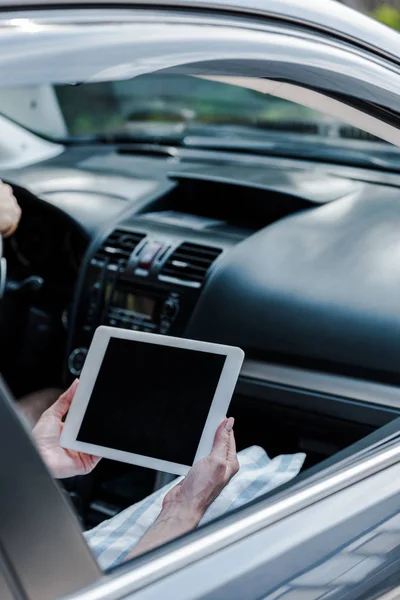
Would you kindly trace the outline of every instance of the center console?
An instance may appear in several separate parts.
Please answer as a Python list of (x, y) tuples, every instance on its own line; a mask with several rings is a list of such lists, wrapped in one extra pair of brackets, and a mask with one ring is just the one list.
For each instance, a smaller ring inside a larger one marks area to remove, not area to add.
[(178, 336), (183, 333), (209, 271), (225, 247), (183, 240), (176, 236), (137, 228), (132, 229), (120, 227), (112, 232), (95, 250), (89, 258), (73, 326), (73, 334), (68, 357), (68, 369), (71, 376), (79, 376), (95, 329), (101, 324), (142, 331)]

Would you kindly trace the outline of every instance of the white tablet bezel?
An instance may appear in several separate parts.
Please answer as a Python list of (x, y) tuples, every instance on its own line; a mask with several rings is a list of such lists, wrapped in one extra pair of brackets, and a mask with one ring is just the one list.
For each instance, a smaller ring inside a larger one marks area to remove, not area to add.
[[(78, 441), (77, 437), (99, 372), (107, 349), (110, 338), (116, 338), (173, 347), (184, 348), (197, 351), (218, 354), (226, 356), (225, 363), (220, 376), (195, 457), (194, 463), (207, 456), (211, 450), (216, 429), (225, 417), (238, 379), (244, 357), (244, 353), (240, 348), (205, 342), (109, 327), (101, 326), (95, 332), (80, 378), (79, 384), (65, 422), (60, 440), (61, 446), (70, 449), (110, 459), (153, 469), (178, 475), (186, 475), (192, 465), (184, 465), (163, 460)], [(131, 389), (134, 394), (134, 381)]]

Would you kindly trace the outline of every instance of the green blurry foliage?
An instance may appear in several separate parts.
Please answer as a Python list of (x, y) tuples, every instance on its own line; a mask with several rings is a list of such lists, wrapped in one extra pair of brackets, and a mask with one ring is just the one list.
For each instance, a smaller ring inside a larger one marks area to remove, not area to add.
[(392, 28), (400, 31), (400, 10), (391, 5), (387, 4), (382, 4), (375, 9), (372, 13), (372, 16), (379, 21)]

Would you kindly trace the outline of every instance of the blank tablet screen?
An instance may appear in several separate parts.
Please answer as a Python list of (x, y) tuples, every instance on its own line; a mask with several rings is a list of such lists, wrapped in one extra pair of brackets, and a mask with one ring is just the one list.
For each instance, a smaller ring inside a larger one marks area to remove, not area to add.
[(77, 438), (80, 441), (185, 465), (192, 466), (209, 411), (226, 359), (223, 355), (116, 338), (110, 338), (98, 376), (89, 401)]

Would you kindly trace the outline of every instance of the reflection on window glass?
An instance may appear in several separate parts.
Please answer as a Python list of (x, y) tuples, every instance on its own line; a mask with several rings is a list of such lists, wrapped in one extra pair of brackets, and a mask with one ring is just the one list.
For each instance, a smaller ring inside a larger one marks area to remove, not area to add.
[(240, 85), (184, 75), (150, 74), (127, 80), (90, 83), (75, 85), (35, 86), (3, 89), (0, 96), (0, 112), (34, 131), (54, 139), (94, 137), (99, 136), (111, 140), (113, 136), (120, 136), (124, 139), (146, 138), (161, 141), (165, 138), (181, 140), (191, 136), (207, 138), (209, 145), (213, 137), (215, 143), (231, 139), (257, 142), (279, 139), (290, 141), (295, 136), (308, 140), (374, 141), (379, 141), (375, 137), (303, 105), (269, 95)]
[(222, 125), (239, 125), (260, 128), (273, 126), (282, 131), (294, 131), (317, 135), (327, 129), (330, 119), (318, 112), (298, 104), (234, 85), (187, 76), (160, 75), (141, 76), (132, 80), (87, 84), (79, 86), (56, 86), (56, 92), (70, 135), (75, 136), (97, 133), (123, 132), (127, 133), (141, 130), (139, 125), (165, 123), (173, 125), (185, 124)]

